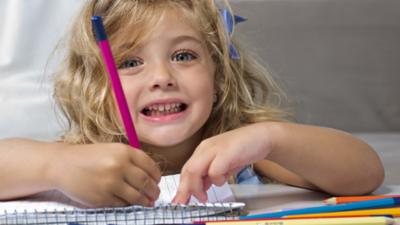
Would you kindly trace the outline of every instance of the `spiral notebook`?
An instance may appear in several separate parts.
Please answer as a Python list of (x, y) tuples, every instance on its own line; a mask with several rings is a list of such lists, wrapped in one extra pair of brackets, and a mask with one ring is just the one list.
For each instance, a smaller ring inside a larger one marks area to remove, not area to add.
[(36, 225), (40, 224), (67, 225), (99, 225), (156, 224), (172, 224), (189, 223), (195, 221), (218, 220), (237, 219), (244, 207), (244, 203), (234, 202), (233, 194), (228, 184), (219, 187), (213, 186), (207, 191), (209, 202), (202, 204), (192, 196), (188, 205), (174, 205), (170, 204), (171, 200), (175, 194), (179, 180), (179, 175), (163, 176), (159, 184), (161, 192), (159, 199), (155, 202), (155, 207), (129, 206), (130, 207), (88, 209), (77, 203), (72, 201), (57, 191), (53, 191), (41, 193), (23, 201), (14, 201), (0, 202), (0, 224), (14, 225), (15, 224), (27, 224)]

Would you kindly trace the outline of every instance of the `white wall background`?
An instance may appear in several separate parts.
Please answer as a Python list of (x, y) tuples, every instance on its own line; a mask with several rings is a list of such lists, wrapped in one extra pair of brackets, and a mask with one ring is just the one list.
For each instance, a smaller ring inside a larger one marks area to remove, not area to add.
[(57, 138), (61, 128), (55, 113), (55, 108), (52, 101), (52, 93), (51, 75), (61, 56), (61, 52), (55, 52), (55, 47), (66, 32), (72, 17), (82, 3), (82, 0), (1, 0), (0, 5), (0, 138), (11, 137), (29, 137), (42, 140), (51, 140)]

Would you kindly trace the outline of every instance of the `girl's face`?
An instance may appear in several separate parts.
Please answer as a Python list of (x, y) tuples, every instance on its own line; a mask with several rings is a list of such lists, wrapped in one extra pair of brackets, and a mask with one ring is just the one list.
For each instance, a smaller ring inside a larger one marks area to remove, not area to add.
[(208, 49), (199, 33), (181, 19), (175, 11), (169, 10), (163, 16), (143, 44), (134, 50), (128, 58), (124, 59), (122, 65), (119, 66), (119, 73), (134, 124), (140, 140), (145, 143), (155, 146), (165, 147), (177, 145), (186, 141), (197, 140), (201, 134), (200, 130), (207, 120), (212, 110), (213, 100), (215, 67)]

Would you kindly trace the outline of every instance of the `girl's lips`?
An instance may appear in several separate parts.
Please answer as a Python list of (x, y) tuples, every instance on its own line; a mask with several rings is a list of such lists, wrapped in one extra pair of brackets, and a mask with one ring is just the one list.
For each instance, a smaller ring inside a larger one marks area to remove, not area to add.
[(183, 111), (171, 114), (151, 116), (147, 116), (143, 114), (141, 114), (145, 120), (153, 122), (171, 122), (177, 120), (182, 117), (186, 114), (186, 110)]
[(188, 107), (188, 105), (182, 101), (180, 100), (174, 99), (170, 99), (168, 100), (162, 100), (156, 101), (145, 106), (141, 111), (140, 115), (144, 117), (146, 120), (154, 122), (168, 122), (176, 120), (184, 115)]
[(187, 105), (183, 103), (170, 103), (168, 104), (154, 104), (144, 108), (141, 112), (143, 114), (147, 116), (153, 116), (166, 115), (175, 113), (183, 111), (187, 108)]

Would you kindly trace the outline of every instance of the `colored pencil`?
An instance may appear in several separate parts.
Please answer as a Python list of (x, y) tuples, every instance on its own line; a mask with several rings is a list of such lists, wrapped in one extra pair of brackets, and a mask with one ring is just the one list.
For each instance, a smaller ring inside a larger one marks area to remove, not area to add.
[(138, 139), (136, 133), (126, 100), (119, 77), (118, 73), (117, 68), (114, 61), (111, 50), (105, 31), (102, 21), (101, 16), (92, 16), (92, 25), (95, 32), (97, 41), (102, 54), (103, 60), (105, 65), (108, 72), (111, 83), (112, 88), (116, 99), (120, 114), (123, 122), (128, 140), (130, 145), (135, 148), (140, 148), (140, 144)]
[(361, 201), (372, 200), (376, 199), (387, 198), (400, 197), (400, 195), (378, 195), (374, 196), (353, 196), (335, 197), (329, 198), (323, 201), (327, 204), (331, 205), (347, 203)]
[(382, 198), (384, 199), (379, 199), (364, 201), (335, 205), (330, 205), (314, 207), (297, 209), (283, 211), (279, 212), (265, 213), (253, 215), (245, 216), (240, 216), (240, 219), (254, 219), (275, 218), (279, 218), (291, 215), (312, 214), (319, 213), (323, 213), (354, 210), (371, 209), (376, 208), (393, 207), (400, 204), (400, 198)]
[(285, 218), (311, 218), (332, 217), (338, 217), (359, 216), (383, 216), (400, 217), (400, 208), (396, 207), (398, 208), (385, 208), (379, 209), (359, 210), (355, 210), (338, 212), (324, 213), (309, 214), (285, 216)]
[(251, 220), (229, 221), (223, 221), (207, 222), (203, 224), (207, 225), (266, 225), (389, 225), (394, 223), (394, 220), (392, 218), (384, 217), (356, 217), (352, 218), (348, 217), (349, 218), (330, 218), (308, 219), (290, 219), (284, 220), (286, 219), (262, 220)]

